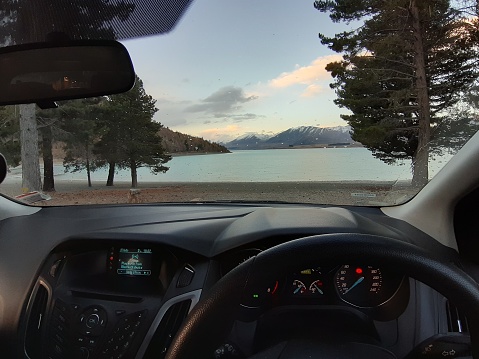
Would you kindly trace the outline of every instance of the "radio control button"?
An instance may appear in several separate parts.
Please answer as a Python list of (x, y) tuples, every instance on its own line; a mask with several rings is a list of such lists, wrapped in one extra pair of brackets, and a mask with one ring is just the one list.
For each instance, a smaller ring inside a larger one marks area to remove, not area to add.
[(85, 325), (90, 329), (95, 327), (99, 324), (100, 320), (98, 314), (90, 314), (86, 319)]

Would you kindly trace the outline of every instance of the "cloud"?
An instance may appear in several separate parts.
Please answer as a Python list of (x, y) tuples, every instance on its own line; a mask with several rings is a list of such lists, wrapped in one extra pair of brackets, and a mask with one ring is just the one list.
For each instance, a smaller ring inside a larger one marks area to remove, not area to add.
[(223, 127), (219, 128), (219, 127), (207, 129), (200, 132), (200, 136), (208, 139), (225, 140), (235, 137), (240, 133), (244, 132), (240, 126), (238, 125), (232, 124), (234, 125), (230, 125)]
[(324, 88), (324, 87), (321, 86), (316, 84), (310, 84), (306, 89), (301, 95), (301, 97), (313, 97), (317, 95), (322, 92), (323, 92)]
[(228, 86), (219, 89), (206, 98), (200, 101), (200, 103), (189, 106), (184, 110), (187, 112), (197, 112), (220, 113), (229, 112), (240, 109), (242, 104), (257, 99), (258, 97), (254, 95), (247, 96), (241, 88), (232, 86)]
[(155, 101), (156, 99), (156, 103), (157, 105), (168, 104), (172, 104), (175, 102), (169, 99), (163, 98), (156, 98)]
[(192, 103), (192, 101), (188, 100), (182, 100), (180, 101), (173, 98), (158, 97), (156, 98), (155, 98), (157, 107), (158, 106), (170, 105), (175, 106), (184, 105), (188, 105)]
[(251, 113), (237, 114), (231, 114), (217, 113), (219, 114), (214, 114), (214, 117), (217, 118), (230, 119), (234, 121), (235, 122), (243, 122), (241, 121), (256, 119), (266, 117), (263, 115), (259, 115)]
[(284, 72), (269, 82), (269, 85), (274, 88), (284, 88), (299, 84), (306, 85), (311, 85), (319, 81), (330, 79), (330, 74), (324, 69), (329, 62), (339, 61), (343, 58), (339, 55), (330, 55), (328, 56), (323, 56), (316, 59), (310, 64), (306, 66), (297, 66), (292, 72)]

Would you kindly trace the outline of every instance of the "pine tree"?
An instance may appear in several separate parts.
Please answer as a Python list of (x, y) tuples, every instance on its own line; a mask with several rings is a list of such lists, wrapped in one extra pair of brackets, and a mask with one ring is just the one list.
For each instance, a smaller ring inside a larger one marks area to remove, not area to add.
[(142, 82), (137, 76), (135, 86), (129, 91), (122, 94), (110, 96), (104, 112), (103, 123), (105, 129), (100, 141), (95, 144), (94, 152), (109, 166), (109, 177), (106, 185), (113, 185), (113, 176), (116, 167), (130, 169), (131, 175), (131, 184), (134, 189), (138, 183), (137, 174), (137, 169), (141, 167), (148, 167), (154, 173), (166, 172), (169, 168), (163, 165), (172, 158), (165, 153), (159, 131), (162, 127), (160, 123), (153, 121), (153, 116), (156, 112), (155, 100), (145, 92)]
[(86, 170), (88, 186), (92, 187), (91, 172), (97, 169), (97, 159), (93, 152), (93, 148), (96, 142), (100, 140), (98, 133), (101, 126), (101, 120), (103, 113), (103, 108), (106, 103), (106, 98), (102, 97), (83, 99), (82, 100), (66, 101), (61, 107), (64, 118), (62, 125), (65, 155), (63, 162), (66, 171), (77, 172)]
[(42, 186), (39, 162), (39, 149), (38, 132), (35, 109), (34, 103), (29, 105), (19, 105), (20, 123), (21, 162), (22, 166), (22, 190), (26, 192), (31, 191), (40, 191)]
[(334, 22), (349, 22), (363, 20), (363, 25), (353, 30), (344, 32), (331, 37), (320, 34), (321, 42), (334, 51), (343, 54), (343, 61), (329, 64), (327, 68), (335, 80), (331, 87), (336, 90), (338, 98), (334, 103), (350, 110), (353, 114), (341, 116), (351, 125), (353, 139), (362, 143), (377, 157), (389, 163), (401, 158), (413, 159), (413, 186), (421, 186), (428, 182), (428, 161), (435, 129), (446, 114), (446, 110), (456, 104), (475, 80), (477, 73), (477, 62), (478, 20), (454, 8), (449, 0), (420, 1), (416, 0), (394, 0), (388, 1), (366, 0), (347, 0), (323, 1), (317, 0), (314, 5), (318, 10), (329, 13)]

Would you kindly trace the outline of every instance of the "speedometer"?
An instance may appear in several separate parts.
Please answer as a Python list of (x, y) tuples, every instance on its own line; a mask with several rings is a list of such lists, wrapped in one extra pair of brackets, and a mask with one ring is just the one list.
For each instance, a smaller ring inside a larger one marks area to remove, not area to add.
[(383, 280), (381, 271), (379, 268), (371, 266), (342, 265), (335, 275), (335, 282), (338, 293), (342, 300), (350, 304), (360, 307), (372, 307), (377, 306), (385, 302), (388, 298), (382, 295)]

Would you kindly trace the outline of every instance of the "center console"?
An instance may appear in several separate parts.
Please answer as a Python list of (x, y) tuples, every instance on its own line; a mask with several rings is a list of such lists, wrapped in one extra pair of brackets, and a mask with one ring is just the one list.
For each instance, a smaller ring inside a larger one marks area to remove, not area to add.
[[(198, 265), (194, 267), (190, 263), (180, 262), (175, 254), (164, 247), (146, 244), (113, 243), (107, 247), (87, 251), (67, 252), (57, 251), (51, 255), (44, 267), (35, 288), (27, 310), (29, 317), (26, 330), (25, 345), (25, 352), (30, 359), (95, 358), (111, 358), (160, 357), (165, 354), (171, 340), (192, 306), (199, 298), (185, 294), (195, 292), (198, 297), (203, 284), (201, 276), (197, 275)], [(155, 340), (155, 347), (150, 350), (150, 342), (166, 328), (166, 334), (162, 332), (162, 341)], [(171, 316), (175, 321), (171, 325)], [(182, 304), (176, 307), (177, 302)]]

